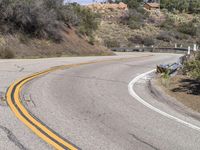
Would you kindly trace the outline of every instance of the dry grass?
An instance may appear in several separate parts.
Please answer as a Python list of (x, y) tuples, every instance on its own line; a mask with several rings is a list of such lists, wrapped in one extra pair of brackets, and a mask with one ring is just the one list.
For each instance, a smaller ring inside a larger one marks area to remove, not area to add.
[[(174, 27), (172, 27), (169, 29), (162, 28), (160, 25), (166, 20), (167, 16), (169, 16), (175, 21), (175, 25), (177, 26), (181, 23), (183, 22), (187, 22), (192, 20), (196, 17), (198, 21), (198, 16), (194, 16), (189, 14), (184, 13), (180, 14), (176, 14), (160, 12), (159, 14), (156, 13), (151, 11), (150, 14), (149, 18), (145, 21), (145, 25), (143, 27), (142, 25), (140, 29), (131, 29), (125, 24), (120, 23), (120, 12), (121, 14), (126, 14), (126, 11), (117, 11), (106, 13), (102, 13), (102, 19), (101, 24), (99, 28), (96, 33), (96, 40), (97, 38), (100, 45), (104, 45), (104, 41), (111, 40), (118, 41), (120, 45), (120, 47), (130, 47), (135, 46), (140, 44), (133, 43), (128, 40), (132, 37), (139, 36), (143, 38), (150, 37), (155, 39), (155, 45), (153, 46), (160, 47), (174, 47), (175, 43), (184, 47), (188, 47), (186, 46), (191, 45), (195, 42), (196, 39), (192, 37), (185, 35), (182, 34), (177, 31), (176, 31)], [(170, 40), (171, 41), (165, 41), (157, 39), (158, 38), (156, 37), (160, 35), (160, 33), (168, 33)], [(112, 16), (113, 20), (111, 19), (107, 19), (109, 18), (105, 16)]]
[[(53, 57), (70, 56), (74, 56), (105, 55), (111, 55), (113, 54), (104, 47), (101, 47), (96, 45), (92, 45), (88, 43), (87, 39), (83, 37), (79, 37), (75, 32), (75, 29), (67, 29), (67, 31), (62, 33), (64, 38), (63, 42), (57, 43), (54, 42), (54, 41), (42, 39), (37, 39), (28, 37), (24, 38), (21, 34), (14, 35), (10, 35), (2, 36), (0, 39), (0, 50), (6, 48), (4, 47), (9, 47), (10, 51), (12, 51), (14, 55), (15, 53), (15, 58), (36, 58)], [(1, 52), (0, 53), (4, 55), (1, 50)], [(8, 44), (11, 43), (13, 44)]]
[(190, 79), (184, 76), (179, 76), (181, 75), (171, 78), (169, 82), (170, 82), (168, 87), (167, 88), (161, 84), (161, 79), (159, 83), (164, 90), (170, 95), (175, 98), (186, 106), (194, 110), (195, 111), (200, 112), (200, 82)]

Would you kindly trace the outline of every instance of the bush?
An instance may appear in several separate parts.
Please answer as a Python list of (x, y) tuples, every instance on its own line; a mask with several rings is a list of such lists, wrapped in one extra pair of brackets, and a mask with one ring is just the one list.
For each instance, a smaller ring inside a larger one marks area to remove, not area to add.
[(197, 38), (196, 42), (200, 47), (200, 37), (198, 37), (198, 40)]
[(11, 50), (7, 47), (5, 48), (2, 49), (4, 50), (0, 50), (0, 58), (5, 59), (10, 59), (15, 57), (15, 55), (12, 50)]
[(133, 43), (138, 44), (143, 44), (143, 38), (140, 36), (136, 35), (136, 36), (129, 38), (128, 40)]
[(73, 8), (75, 12), (79, 18), (79, 24), (77, 24), (78, 27), (81, 34), (86, 34), (87, 36), (91, 36), (95, 30), (96, 31), (98, 29), (99, 23), (98, 19), (101, 17), (98, 13), (93, 13), (90, 9), (83, 7), (79, 6), (81, 5), (75, 4), (77, 5), (73, 5)]
[(184, 12), (197, 13), (199, 9), (200, 5), (200, 1), (198, 0), (180, 0), (182, 1), (178, 0), (161, 0), (161, 8), (165, 8), (170, 11), (174, 11), (177, 10), (181, 12)]
[(200, 81), (200, 52), (198, 52), (196, 56), (195, 60), (189, 61), (184, 64), (183, 73), (190, 76), (191, 77), (195, 79)]
[(155, 44), (154, 39), (151, 37), (146, 37), (148, 38), (144, 38), (143, 43), (145, 46), (151, 46)]
[(63, 22), (68, 25), (77, 26), (80, 24), (81, 20), (80, 16), (78, 16), (78, 14), (76, 12), (74, 7), (75, 7), (74, 5), (70, 4), (66, 5), (63, 5), (60, 9), (56, 10), (57, 14), (57, 16), (58, 20)]
[(136, 44), (140, 44), (141, 45), (142, 44), (146, 46), (151, 46), (155, 44), (155, 42), (152, 37), (146, 37), (144, 38), (140, 36), (137, 35), (128, 39), (129, 41), (135, 43)]
[(61, 24), (57, 19), (56, 11), (52, 9), (50, 10), (46, 9), (43, 4), (38, 5), (37, 1), (32, 0), (26, 1), (28, 0), (2, 0), (0, 3), (0, 10), (1, 8), (0, 18), (1, 24), (2, 24), (7, 26), (7, 31), (2, 31), (3, 33), (7, 32), (12, 33), (16, 31), (23, 32), (24, 34), (28, 34), (32, 36), (32, 37), (43, 38), (51, 38), (56, 40), (60, 40), (61, 39), (60, 32), (61, 28)]
[(179, 32), (193, 36), (196, 36), (197, 34), (198, 29), (193, 22), (189, 22), (187, 23), (183, 23), (178, 26), (178, 30)]
[(176, 31), (176, 32), (174, 36), (174, 37), (179, 40), (188, 39), (188, 36), (190, 36)]
[(161, 32), (156, 38), (159, 40), (165, 41), (166, 42), (170, 42), (171, 40), (171, 38), (168, 32)]
[(161, 23), (160, 27), (163, 28), (170, 29), (174, 27), (175, 23), (175, 21), (172, 17), (168, 16), (167, 16), (166, 20), (162, 23)]
[(11, 34), (17, 32), (23, 33), (35, 38), (45, 38), (52, 39), (57, 42), (62, 41), (62, 32), (67, 24), (69, 28), (71, 25), (76, 26), (84, 34), (89, 35), (93, 34), (91, 33), (98, 28), (97, 15), (93, 13), (88, 9), (77, 4), (64, 4), (64, 0), (43, 0), (39, 1), (31, 0), (0, 0), (0, 31), (6, 34), (8, 33)]
[(120, 47), (120, 44), (117, 40), (113, 39), (108, 39), (104, 41), (105, 46), (109, 48), (113, 48)]
[(196, 60), (200, 61), (200, 52), (198, 52), (196, 58)]
[(130, 20), (128, 23), (129, 28), (134, 29), (140, 29), (142, 25), (140, 23), (133, 20)]
[(127, 4), (129, 6), (127, 7), (131, 9), (138, 8), (142, 2), (142, 0), (115, 0), (116, 3), (122, 2)]
[(194, 61), (187, 62), (184, 66), (184, 73), (195, 79), (200, 80), (200, 61), (198, 60)]
[(90, 36), (88, 42), (89, 44), (94, 45), (95, 41), (95, 40), (94, 36)]
[[(143, 26), (144, 26), (144, 20), (145, 20), (147, 15), (146, 16), (144, 12), (140, 10), (140, 12), (136, 10), (138, 9), (132, 9), (130, 10), (129, 10), (126, 16), (121, 17), (120, 22), (125, 25), (127, 25), (132, 29), (138, 29)], [(149, 13), (145, 13), (147, 14)]]

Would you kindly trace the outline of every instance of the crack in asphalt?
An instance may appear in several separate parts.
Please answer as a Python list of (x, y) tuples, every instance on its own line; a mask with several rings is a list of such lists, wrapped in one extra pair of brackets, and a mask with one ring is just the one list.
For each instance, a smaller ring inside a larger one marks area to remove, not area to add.
[[(76, 75), (67, 75), (68, 77), (79, 78), (91, 80), (97, 80), (102, 81), (113, 82), (117, 83), (128, 84), (128, 82), (116, 80), (107, 79), (95, 77), (80, 76)], [(63, 77), (63, 75), (54, 73), (49, 74), (52, 75), (50, 76), (54, 75), (58, 76)], [(66, 75), (65, 76), (66, 78)]]
[(16, 66), (19, 70), (19, 72), (22, 72), (24, 69), (24, 67), (20, 66), (16, 64), (15, 63), (15, 68)]
[(20, 96), (22, 100), (22, 102), (27, 109), (28, 109), (28, 106), (29, 108), (32, 104), (32, 107), (36, 107), (36, 103), (34, 102), (31, 94), (30, 95), (22, 94), (22, 96)]
[(142, 143), (150, 147), (155, 150), (160, 150), (151, 144), (141, 139), (134, 134), (130, 133), (129, 133), (133, 138)]
[(5, 127), (0, 125), (0, 129), (2, 129), (7, 135), (8, 139), (12, 142), (21, 150), (29, 150), (27, 148), (23, 146), (17, 138), (9, 129)]
[(0, 92), (0, 106), (7, 106), (6, 98), (5, 97), (5, 93), (4, 92)]
[(95, 77), (91, 77), (81, 76), (69, 76), (72, 77), (79, 78), (88, 79), (95, 80), (104, 81), (111, 82), (120, 83), (127, 84), (127, 82), (123, 81), (114, 80), (108, 79), (99, 78)]

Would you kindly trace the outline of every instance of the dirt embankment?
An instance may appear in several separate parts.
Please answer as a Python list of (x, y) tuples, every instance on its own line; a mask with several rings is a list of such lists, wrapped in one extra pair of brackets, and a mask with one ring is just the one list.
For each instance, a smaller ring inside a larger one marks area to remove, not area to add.
[(173, 77), (168, 81), (167, 86), (163, 84), (162, 79), (160, 79), (158, 83), (163, 89), (166, 93), (175, 98), (186, 106), (194, 110), (195, 111), (200, 112), (200, 82), (191, 79), (184, 76), (179, 75), (174, 77)]
[(64, 37), (62, 42), (57, 43), (51, 40), (48, 40), (31, 38), (23, 34), (7, 35), (1, 35), (0, 38), (0, 49), (1, 57), (10, 58), (10, 57), (21, 58), (32, 58), (51, 57), (72, 56), (100, 55), (112, 55), (112, 52), (111, 52), (104, 47), (93, 45), (88, 43), (86, 37), (77, 34), (75, 29), (71, 28), (73, 29), (67, 29), (67, 30), (63, 32), (63, 37)]

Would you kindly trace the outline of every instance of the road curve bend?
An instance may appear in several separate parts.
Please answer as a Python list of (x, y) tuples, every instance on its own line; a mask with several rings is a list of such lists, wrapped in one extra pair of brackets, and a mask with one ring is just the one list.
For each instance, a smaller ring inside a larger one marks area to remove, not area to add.
[[(37, 129), (39, 134), (44, 134), (48, 139), (42, 139), (50, 144), (55, 148), (60, 149), (67, 149), (100, 150), (155, 150), (159, 149), (164, 150), (179, 149), (183, 150), (194, 149), (200, 149), (200, 132), (196, 131), (157, 113), (146, 107), (140, 103), (130, 95), (127, 86), (132, 79), (145, 72), (154, 69), (156, 65), (165, 62), (175, 62), (180, 55), (168, 54), (158, 54), (147, 57), (141, 57), (130, 59), (123, 59), (112, 61), (105, 61), (78, 65), (64, 66), (53, 68), (44, 72), (41, 72), (18, 81), (11, 85), (7, 93), (8, 102), (13, 111), (20, 116), (19, 119), (23, 121), (20, 117), (24, 118), (25, 122), (32, 119), (30, 130)], [(142, 97), (157, 108), (163, 109), (167, 112), (171, 113), (177, 117), (184, 118), (184, 114), (179, 114), (169, 107), (158, 101), (153, 97), (144, 84), (145, 81), (138, 82), (134, 90)], [(23, 105), (23, 100), (19, 99), (27, 95), (31, 97), (31, 101), (33, 101), (35, 105)], [(190, 118), (185, 118), (190, 122)], [(194, 122), (199, 125), (198, 121)]]

